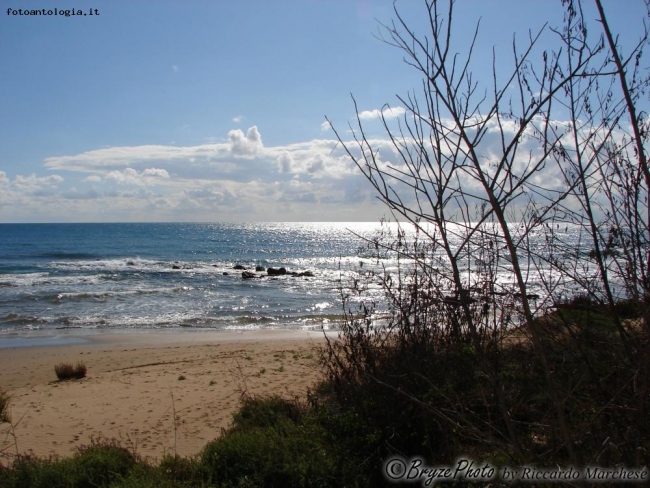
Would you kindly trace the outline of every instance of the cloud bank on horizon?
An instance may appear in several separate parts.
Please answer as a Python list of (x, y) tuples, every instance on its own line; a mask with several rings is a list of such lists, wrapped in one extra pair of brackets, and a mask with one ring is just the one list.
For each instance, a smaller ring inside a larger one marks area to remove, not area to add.
[[(5, 171), (0, 171), (0, 219), (6, 221), (79, 221), (102, 220), (137, 221), (161, 220), (168, 221), (283, 221), (374, 220), (386, 214), (352, 160), (336, 139), (320, 139), (279, 146), (265, 146), (258, 128), (253, 125), (245, 132), (240, 129), (230, 130), (224, 141), (194, 146), (150, 145), (101, 148), (77, 154), (47, 157), (42, 165), (53, 174), (48, 176), (20, 175), (10, 178)], [(376, 143), (385, 151), (392, 152), (384, 140)]]
[[(47, 177), (16, 175), (13, 179), (0, 170), (0, 214), (10, 221), (50, 221), (53, 216), (63, 216), (65, 221), (114, 220), (125, 221), (374, 221), (389, 214), (346, 150), (358, 158), (361, 149), (351, 136), (345, 143), (346, 149), (335, 137), (267, 147), (257, 126), (251, 126), (246, 130), (232, 129), (222, 141), (194, 146), (150, 145), (101, 148), (73, 155), (53, 156), (45, 159), (43, 166), (53, 173)], [(367, 140), (379, 165), (387, 174), (407, 171), (396, 148), (388, 137), (374, 136)], [(488, 129), (479, 147), (487, 168), (499, 159), (500, 131)], [(535, 136), (521, 142), (522, 148), (515, 167), (523, 170), (530, 162), (530, 157), (543, 157)], [(533, 178), (532, 182), (551, 190), (562, 186), (560, 175), (550, 166)], [(398, 107), (382, 114), (385, 120), (410, 116), (404, 108)], [(381, 110), (359, 112), (359, 120), (376, 120), (382, 117)], [(515, 122), (501, 124), (505, 135), (514, 135), (519, 128)], [(413, 192), (393, 180), (393, 185), (407, 199), (413, 197)], [(460, 183), (469, 191), (478, 183), (469, 176)]]

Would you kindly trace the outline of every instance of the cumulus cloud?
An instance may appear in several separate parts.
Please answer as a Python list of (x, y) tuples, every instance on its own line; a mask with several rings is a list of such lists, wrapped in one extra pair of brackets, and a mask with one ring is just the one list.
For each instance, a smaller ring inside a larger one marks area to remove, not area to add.
[(292, 172), (293, 163), (294, 161), (292, 156), (288, 151), (284, 151), (277, 157), (277, 162), (279, 169), (280, 173), (288, 173)]
[(106, 180), (114, 181), (119, 184), (130, 185), (142, 185), (153, 184), (155, 179), (160, 178), (169, 178), (169, 175), (167, 171), (163, 169), (152, 168), (146, 169), (143, 172), (139, 173), (133, 168), (127, 168), (123, 170), (115, 170), (108, 173), (105, 177)]
[(142, 174), (143, 177), (150, 177), (169, 178), (169, 174), (166, 170), (157, 168), (148, 168), (150, 169), (145, 169)]
[(323, 122), (320, 127), (322, 132), (325, 132), (331, 129), (332, 127), (330, 122), (326, 120), (326, 121)]
[(324, 171), (324, 162), (325, 158), (322, 154), (318, 154), (309, 162), (307, 172), (310, 173), (318, 173)]
[(181, 172), (188, 172), (199, 167), (203, 172), (207, 169), (223, 173), (237, 170), (236, 160), (262, 158), (273, 155), (273, 150), (266, 152), (258, 128), (253, 126), (244, 134), (239, 128), (228, 132), (226, 141), (192, 146), (181, 147), (169, 145), (149, 145), (122, 147), (111, 147), (94, 150), (78, 154), (50, 157), (45, 159), (44, 164), (47, 169), (90, 173), (100, 176), (105, 176), (114, 171), (120, 171), (127, 167), (141, 171), (152, 166), (169, 171), (170, 167)]
[(259, 150), (263, 147), (261, 136), (256, 126), (249, 128), (245, 136), (243, 132), (239, 129), (229, 131), (228, 138), (231, 145), (232, 154), (237, 157), (250, 158), (256, 155)]
[(14, 178), (13, 185), (20, 188), (25, 189), (40, 189), (45, 186), (55, 186), (60, 183), (64, 181), (62, 177), (58, 175), (53, 175), (45, 177), (37, 177), (33, 172), (31, 175), (27, 176), (18, 175)]
[(62, 183), (64, 180), (60, 175), (52, 175), (43, 177), (39, 177), (33, 173), (27, 176), (21, 175), (16, 175), (12, 181), (4, 171), (0, 171), (0, 185), (8, 188), (25, 192), (40, 190), (46, 187), (55, 187)]
[(125, 184), (136, 183), (138, 179), (138, 175), (137, 171), (131, 168), (127, 168), (121, 171), (117, 170), (109, 172), (105, 177), (106, 180), (110, 180), (121, 184)]
[(233, 123), (239, 123), (243, 121), (244, 117), (241, 115), (237, 115), (231, 119)]
[(379, 109), (369, 110), (363, 111), (358, 114), (360, 120), (366, 120), (381, 119), (382, 117), (385, 119), (392, 119), (397, 118), (405, 114), (406, 109), (402, 107), (384, 107), (383, 109)]

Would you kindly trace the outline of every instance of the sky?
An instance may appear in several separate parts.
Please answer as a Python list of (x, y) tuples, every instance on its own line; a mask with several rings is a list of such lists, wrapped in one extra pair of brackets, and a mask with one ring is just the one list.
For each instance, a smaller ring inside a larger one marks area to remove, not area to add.
[[(403, 62), (401, 52), (378, 39), (378, 26), (396, 19), (391, 0), (0, 0), (0, 222), (315, 221), (373, 221), (390, 215), (337, 140), (326, 116), (344, 141), (351, 140), (350, 124), (356, 123), (354, 99), (366, 132), (381, 147), (390, 145), (378, 119), (382, 109), (389, 120), (403, 115), (404, 109), (397, 97), (420, 87), (421, 76)], [(478, 79), (491, 79), (492, 49), (504, 63), (510, 59), (513, 33), (520, 39), (547, 22), (558, 25), (562, 18), (561, 0), (458, 0), (456, 6), (456, 48), (463, 53), (479, 19), (481, 24), (473, 71)], [(623, 42), (630, 42), (642, 20), (641, 0), (605, 0), (605, 6)], [(415, 32), (427, 33), (426, 10), (422, 0), (397, 0), (396, 7)], [(83, 15), (21, 15), (18, 10), (80, 9)]]

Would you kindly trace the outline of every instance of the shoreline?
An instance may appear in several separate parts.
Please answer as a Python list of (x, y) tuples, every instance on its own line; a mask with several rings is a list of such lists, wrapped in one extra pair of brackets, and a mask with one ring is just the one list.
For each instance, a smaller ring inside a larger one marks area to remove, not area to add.
[(339, 331), (332, 329), (307, 328), (303, 329), (284, 328), (264, 329), (203, 329), (187, 328), (149, 329), (145, 328), (135, 329), (120, 328), (108, 329), (93, 329), (71, 328), (69, 329), (59, 329), (7, 332), (0, 334), (0, 350), (27, 347), (52, 347), (117, 342), (130, 342), (141, 343), (173, 341), (178, 342), (192, 342), (210, 340), (228, 341), (251, 340), (289, 340), (328, 335), (335, 338)]
[[(302, 397), (322, 376), (318, 361), (318, 347), (324, 344), (324, 331), (284, 330), (219, 331), (163, 331), (159, 330), (70, 332), (49, 336), (36, 334), (29, 338), (0, 338), (2, 344), (18, 341), (12, 346), (3, 346), (0, 355), (0, 386), (11, 398), (9, 412), (13, 423), (0, 424), (0, 463), (7, 464), (18, 453), (33, 453), (38, 456), (69, 455), (80, 445), (88, 444), (96, 437), (114, 438), (151, 460), (159, 460), (166, 454), (195, 455), (227, 426), (243, 395), (260, 396), (277, 394), (290, 397)], [(88, 370), (86, 379), (62, 382), (57, 380), (53, 366), (62, 362), (83, 362)]]

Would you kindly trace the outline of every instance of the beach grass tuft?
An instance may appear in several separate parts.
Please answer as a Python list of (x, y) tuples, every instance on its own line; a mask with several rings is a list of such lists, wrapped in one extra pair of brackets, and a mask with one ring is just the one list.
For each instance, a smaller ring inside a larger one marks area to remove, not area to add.
[(9, 410), (9, 406), (10, 398), (8, 394), (0, 389), (0, 423), (10, 422)]
[(61, 363), (55, 366), (55, 372), (58, 379), (62, 381), (74, 379), (81, 379), (85, 377), (87, 372), (87, 368), (83, 362), (78, 362), (76, 366), (74, 366), (70, 363)]

